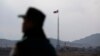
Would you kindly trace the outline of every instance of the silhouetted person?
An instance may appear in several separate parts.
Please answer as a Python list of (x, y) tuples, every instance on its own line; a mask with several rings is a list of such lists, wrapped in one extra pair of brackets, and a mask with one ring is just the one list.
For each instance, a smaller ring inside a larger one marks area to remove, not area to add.
[(30, 7), (27, 12), (26, 15), (21, 15), (18, 17), (22, 17), (24, 21), (23, 20), (23, 24), (22, 31), (24, 36), (23, 37), (22, 41), (20, 41), (17, 43), (12, 55), (13, 56), (56, 56), (56, 53), (54, 49), (47, 38), (46, 37), (43, 31), (42, 26), (43, 28), (43, 24), (45, 17), (45, 15), (40, 11), (34, 8)]

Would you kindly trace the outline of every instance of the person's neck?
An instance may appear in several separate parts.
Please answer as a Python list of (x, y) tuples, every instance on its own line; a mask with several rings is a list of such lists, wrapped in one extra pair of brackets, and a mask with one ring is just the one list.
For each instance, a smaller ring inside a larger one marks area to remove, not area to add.
[(39, 35), (39, 37), (44, 35), (42, 34), (44, 34), (42, 29), (40, 28), (41, 29), (37, 28), (39, 29), (34, 29), (30, 30), (25, 33), (24, 33), (26, 37), (30, 38), (34, 37), (38, 37)]

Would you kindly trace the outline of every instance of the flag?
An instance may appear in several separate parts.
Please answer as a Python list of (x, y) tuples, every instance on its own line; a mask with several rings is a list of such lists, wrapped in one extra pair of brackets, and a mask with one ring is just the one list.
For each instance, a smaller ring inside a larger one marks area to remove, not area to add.
[(52, 13), (58, 13), (60, 11), (57, 10)]

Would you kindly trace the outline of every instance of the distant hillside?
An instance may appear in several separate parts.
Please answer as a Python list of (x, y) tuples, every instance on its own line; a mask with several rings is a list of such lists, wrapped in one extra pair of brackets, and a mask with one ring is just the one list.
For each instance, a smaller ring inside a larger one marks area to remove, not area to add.
[(73, 41), (73, 43), (77, 43), (84, 44), (88, 44), (92, 46), (93, 47), (100, 46), (100, 33), (96, 33), (98, 34), (93, 34), (89, 36), (88, 36), (85, 38), (79, 40)]
[[(18, 41), (12, 40), (0, 39), (0, 47), (10, 47), (14, 46), (17, 42)], [(60, 40), (60, 45), (61, 47), (65, 46), (66, 43), (66, 46), (77, 47), (81, 47), (79, 48), (83, 47), (87, 47), (87, 45), (85, 44), (80, 44), (74, 43), (63, 41)], [(57, 40), (52, 38), (50, 38), (50, 41), (52, 45), (56, 48), (57, 42)]]
[[(49, 38), (50, 41), (53, 46), (56, 47), (57, 43), (57, 39)], [(60, 40), (60, 45), (63, 46), (64, 46), (64, 44), (65, 42)]]
[(17, 41), (9, 40), (4, 39), (0, 39), (0, 47), (10, 47), (14, 46)]
[[(60, 39), (60, 45), (61, 47), (65, 46), (76, 47), (82, 48), (84, 47), (88, 48), (86, 47), (90, 47), (90, 45), (88, 44), (83, 44), (71, 42), (65, 41), (61, 41)], [(57, 40), (55, 39), (50, 38), (50, 41), (55, 48), (57, 44)]]
[[(67, 46), (74, 47), (78, 47), (82, 48), (83, 47), (87, 47), (85, 48), (92, 46), (93, 47), (100, 46), (100, 33), (96, 33), (98, 34), (93, 34), (82, 39), (73, 41), (73, 42), (64, 41), (60, 40), (60, 46), (62, 47), (66, 45)], [(0, 40), (0, 47), (10, 47), (14, 46), (17, 41), (13, 40), (1, 39)], [(50, 39), (50, 41), (55, 48), (57, 44), (57, 40), (52, 38), (48, 38)]]
[[(17, 40), (10, 40), (4, 39), (0, 39), (0, 47), (13, 47), (17, 42)], [(56, 39), (52, 39), (51, 37), (50, 41), (55, 48), (56, 46), (57, 40)]]

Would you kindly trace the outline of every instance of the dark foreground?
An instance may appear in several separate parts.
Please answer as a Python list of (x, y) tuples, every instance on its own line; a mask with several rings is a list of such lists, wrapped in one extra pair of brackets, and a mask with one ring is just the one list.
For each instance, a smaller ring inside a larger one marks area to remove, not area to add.
[[(94, 53), (88, 52), (76, 51), (69, 51), (59, 50), (61, 51), (57, 51), (58, 55), (59, 56), (100, 56), (100, 53)], [(10, 51), (11, 53), (11, 48), (0, 48), (0, 56), (9, 56)]]

